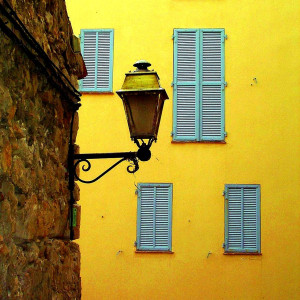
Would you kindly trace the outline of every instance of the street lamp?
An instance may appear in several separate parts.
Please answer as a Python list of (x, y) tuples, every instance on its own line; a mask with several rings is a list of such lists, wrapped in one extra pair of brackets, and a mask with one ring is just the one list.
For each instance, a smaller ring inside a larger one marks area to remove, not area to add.
[[(73, 207), (75, 203), (73, 194), (75, 185), (74, 182), (75, 178), (83, 183), (92, 183), (98, 180), (119, 164), (125, 160), (132, 161), (133, 165), (127, 167), (128, 173), (134, 173), (139, 169), (138, 160), (147, 161), (151, 158), (150, 148), (153, 142), (157, 140), (157, 136), (164, 102), (168, 97), (165, 89), (161, 88), (157, 72), (148, 70), (150, 63), (144, 60), (140, 60), (134, 64), (136, 70), (125, 74), (125, 79), (121, 90), (118, 90), (117, 93), (123, 101), (126, 116), (131, 138), (139, 148), (137, 152), (101, 153), (96, 153), (74, 154), (74, 145), (72, 142), (72, 135), (74, 115), (80, 104), (75, 107), (71, 123), (68, 161), (69, 173), (70, 207), (70, 239), (74, 240), (74, 212)], [(81, 162), (85, 163), (82, 167), (82, 171), (86, 172), (91, 169), (91, 164), (90, 160), (95, 159), (103, 159), (106, 158), (121, 158), (116, 163), (92, 180), (82, 180), (76, 172), (77, 167)], [(146, 144), (145, 140), (148, 140)]]

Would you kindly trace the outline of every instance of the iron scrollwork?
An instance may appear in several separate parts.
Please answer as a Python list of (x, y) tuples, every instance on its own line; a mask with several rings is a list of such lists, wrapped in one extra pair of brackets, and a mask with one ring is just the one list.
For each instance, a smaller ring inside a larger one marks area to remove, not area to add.
[[(83, 183), (87, 183), (87, 184), (96, 182), (98, 180), (115, 167), (125, 160), (132, 161), (132, 164), (127, 167), (127, 171), (130, 173), (135, 173), (139, 168), (138, 160), (135, 154), (136, 153), (127, 152), (129, 153), (123, 153), (125, 157), (122, 158), (105, 171), (95, 178), (91, 180), (84, 180), (79, 177), (76, 172), (77, 167), (80, 163), (84, 163), (81, 168), (82, 171), (87, 172), (91, 169), (91, 163), (89, 159), (92, 159), (90, 158), (80, 158), (75, 162), (74, 167), (74, 177), (79, 181)], [(125, 155), (126, 154), (130, 154), (131, 157), (126, 157), (129, 155)], [(100, 158), (104, 158), (102, 157), (97, 157)], [(113, 158), (115, 157), (114, 155)]]

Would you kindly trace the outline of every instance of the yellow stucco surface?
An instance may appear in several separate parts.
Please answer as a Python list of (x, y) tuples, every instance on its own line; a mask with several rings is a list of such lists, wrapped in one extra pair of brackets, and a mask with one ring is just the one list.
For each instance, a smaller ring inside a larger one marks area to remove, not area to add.
[[(80, 184), (82, 213), (80, 246), (82, 255), (82, 291), (84, 300), (103, 299), (294, 299), (300, 299), (300, 128), (299, 49), (300, 1), (268, 0), (261, 1), (205, 0), (111, 0), (107, 1), (85, 0), (67, 0), (67, 8), (75, 34), (79, 34), (81, 29), (114, 28), (113, 94), (83, 94), (80, 112), (80, 128), (77, 140), (82, 152), (106, 152), (135, 151), (136, 147), (130, 140), (123, 106), (115, 91), (121, 88), (125, 72), (133, 69), (132, 64), (141, 58), (151, 62), (170, 98), (165, 104), (157, 143), (152, 146), (152, 160), (140, 164), (140, 170), (133, 175), (126, 172), (127, 163), (123, 163), (96, 183), (89, 185)], [(206, 143), (171, 143), (173, 93), (171, 85), (173, 73), (173, 45), (172, 36), (174, 28), (224, 28), (228, 38), (225, 43), (225, 79), (228, 83), (225, 93), (225, 129), (228, 134), (226, 144)], [(224, 241), (224, 198), (222, 194), (225, 184), (261, 184), (261, 256), (249, 255), (224, 255), (222, 245)], [(173, 201), (172, 254), (135, 253), (137, 202), (135, 185), (140, 182), (151, 183), (173, 183)], [(94, 162), (90, 174), (80, 174), (86, 178), (92, 178), (106, 169), (114, 160)]]

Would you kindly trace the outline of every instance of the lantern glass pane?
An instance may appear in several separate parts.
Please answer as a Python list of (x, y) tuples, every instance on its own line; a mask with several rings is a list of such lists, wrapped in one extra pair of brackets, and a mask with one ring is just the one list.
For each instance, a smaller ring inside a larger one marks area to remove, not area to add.
[(157, 112), (158, 106), (157, 93), (151, 93), (135, 94), (127, 95), (124, 103), (127, 114), (128, 122), (131, 138), (147, 138), (156, 137)]
[(155, 137), (157, 137), (159, 127), (162, 113), (164, 102), (165, 99), (163, 99), (161, 94), (160, 94), (158, 99), (157, 112), (155, 128)]

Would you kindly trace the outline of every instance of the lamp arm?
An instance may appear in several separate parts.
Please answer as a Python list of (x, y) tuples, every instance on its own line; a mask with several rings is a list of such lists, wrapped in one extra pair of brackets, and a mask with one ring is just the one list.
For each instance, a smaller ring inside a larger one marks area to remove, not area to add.
[[(83, 183), (92, 183), (97, 181), (98, 180), (114, 168), (123, 161), (128, 160), (133, 162), (134, 166), (128, 166), (126, 170), (130, 173), (135, 173), (139, 168), (137, 157), (137, 153), (135, 152), (122, 152), (120, 153), (99, 153), (79, 154), (75, 154), (74, 156), (74, 160), (77, 160), (74, 165), (74, 170), (73, 174), (76, 179)], [(92, 180), (84, 180), (79, 177), (76, 172), (76, 167), (82, 162), (87, 163), (81, 167), (82, 171), (87, 172), (91, 169), (91, 164), (90, 160), (93, 159), (104, 159), (106, 158), (121, 158), (121, 159), (110, 167), (108, 169)], [(133, 169), (132, 170), (129, 168), (133, 167)]]

